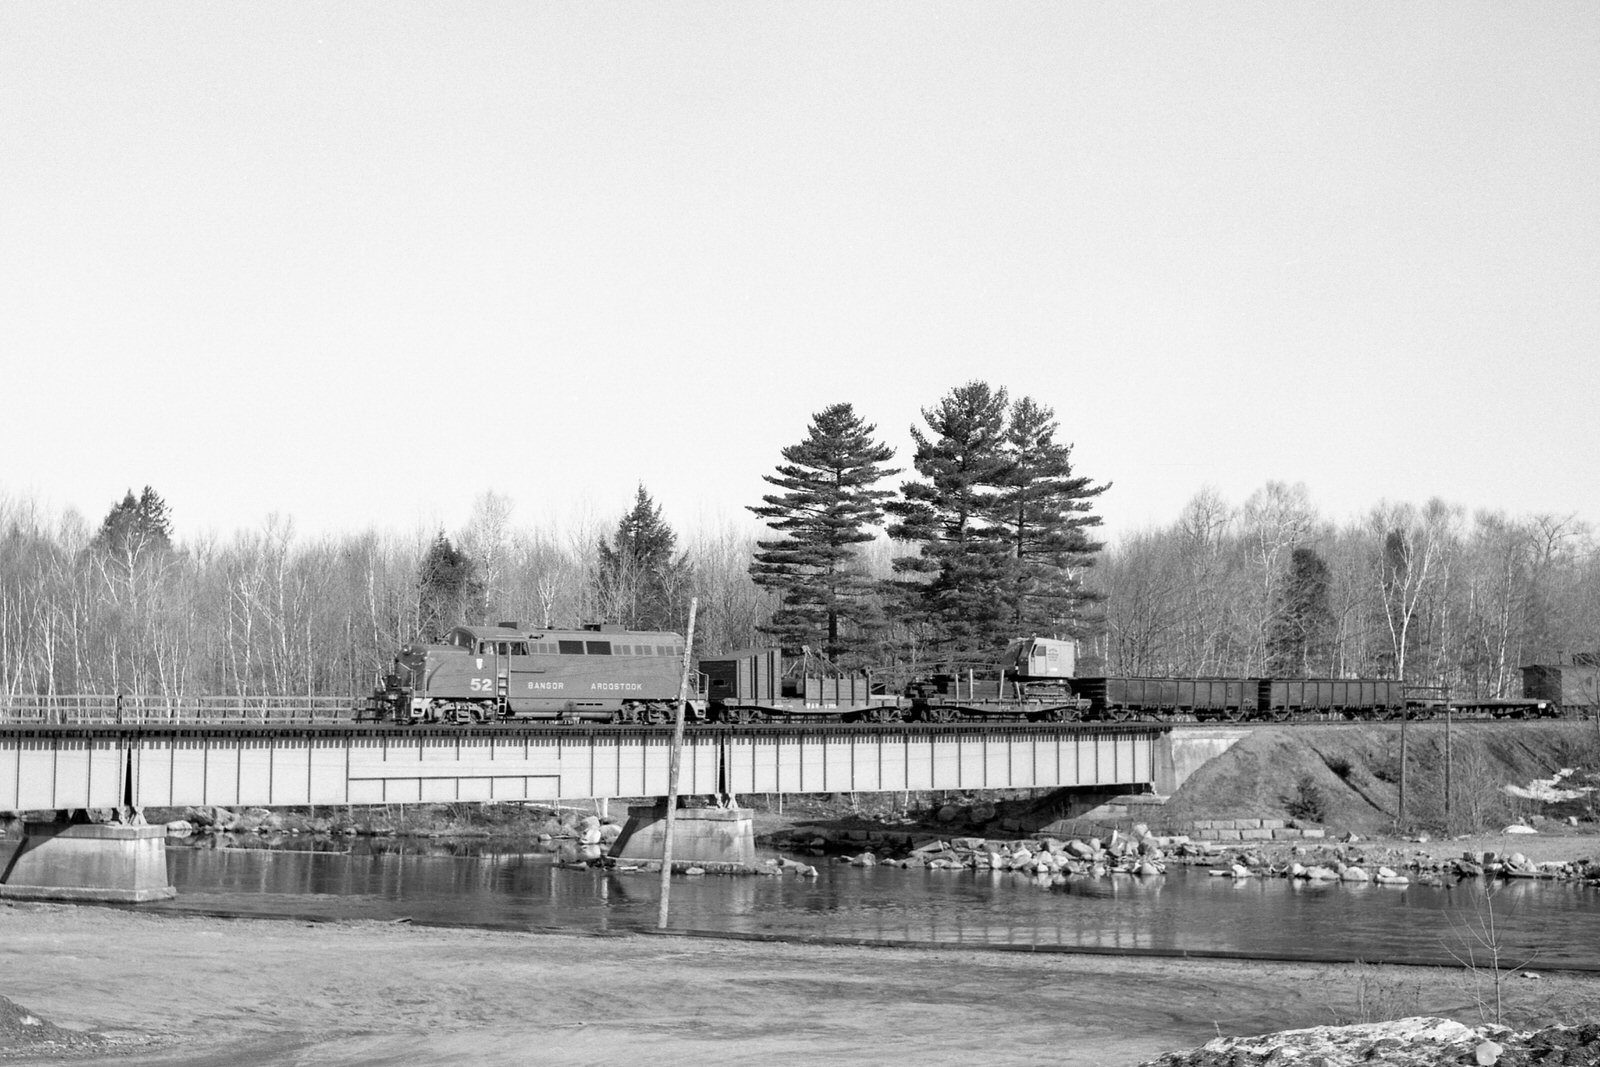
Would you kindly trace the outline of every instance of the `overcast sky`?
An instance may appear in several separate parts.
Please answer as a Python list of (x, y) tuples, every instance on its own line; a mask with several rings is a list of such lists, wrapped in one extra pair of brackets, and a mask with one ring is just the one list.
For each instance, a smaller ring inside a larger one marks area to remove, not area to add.
[(128, 488), (151, 484), (169, 501), (180, 536), (249, 527), (276, 511), (311, 533), (460, 525), (485, 489), (511, 497), (519, 524), (621, 513), (642, 481), (679, 528), (745, 518), (769, 471), (819, 408), (849, 400), (910, 463), (910, 426), (951, 387), (977, 377), (1054, 407), (1082, 474), (1115, 483), (1099, 508), (1112, 532), (1168, 521), (1205, 484), (1238, 502), (1268, 480), (1303, 481), (1326, 517), (1344, 520), (1385, 498), (1600, 518), (1600, 4), (1583, 3), (553, 3), (11, 3), (0, 11), (0, 492), (99, 517)]

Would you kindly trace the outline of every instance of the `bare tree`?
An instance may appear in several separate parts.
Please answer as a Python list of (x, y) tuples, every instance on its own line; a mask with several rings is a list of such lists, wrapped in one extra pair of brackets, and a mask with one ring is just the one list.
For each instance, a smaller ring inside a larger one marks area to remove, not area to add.
[(1404, 680), (1407, 676), (1407, 658), (1425, 599), (1445, 574), (1462, 510), (1434, 498), (1421, 511), (1408, 504), (1381, 504), (1369, 515), (1368, 526), (1377, 544), (1372, 571), (1383, 619), (1390, 639), (1393, 677)]

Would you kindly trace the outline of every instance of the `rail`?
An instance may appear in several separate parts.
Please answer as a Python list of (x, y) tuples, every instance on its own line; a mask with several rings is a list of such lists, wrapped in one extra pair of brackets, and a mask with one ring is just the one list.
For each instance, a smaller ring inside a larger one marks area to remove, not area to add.
[(296, 725), (346, 722), (352, 718), (356, 701), (347, 697), (313, 696), (196, 696), (69, 694), (0, 694), (0, 723), (24, 725), (67, 724), (119, 724)]

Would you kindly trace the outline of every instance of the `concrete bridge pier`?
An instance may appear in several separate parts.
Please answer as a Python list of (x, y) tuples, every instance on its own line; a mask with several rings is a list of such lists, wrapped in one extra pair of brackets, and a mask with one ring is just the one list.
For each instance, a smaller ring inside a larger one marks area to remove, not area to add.
[(1230, 726), (1209, 726), (1167, 731), (1156, 743), (1153, 755), (1155, 793), (1169, 797), (1196, 771), (1207, 762), (1221, 755), (1251, 733), (1250, 727)]
[[(751, 809), (738, 808), (679, 809), (674, 816), (672, 857), (674, 867), (698, 866), (710, 869), (750, 868), (756, 861)], [(613, 858), (638, 863), (661, 861), (666, 835), (666, 808), (663, 803), (652, 806), (631, 806), (626, 824), (609, 852)]]
[(46, 900), (136, 903), (173, 898), (177, 893), (170, 883), (166, 862), (164, 827), (63, 821), (24, 823), (24, 837), (9, 857), (0, 851), (0, 898)]

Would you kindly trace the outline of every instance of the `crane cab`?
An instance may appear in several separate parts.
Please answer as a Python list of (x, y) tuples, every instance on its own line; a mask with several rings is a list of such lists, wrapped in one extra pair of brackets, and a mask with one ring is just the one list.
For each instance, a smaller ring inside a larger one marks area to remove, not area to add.
[(1006, 672), (1022, 682), (1037, 681), (1065, 681), (1075, 677), (1077, 641), (1037, 637), (1012, 639), (1008, 645), (1002, 661)]

